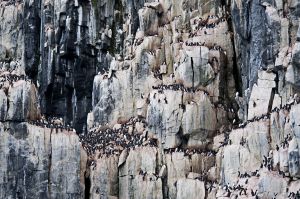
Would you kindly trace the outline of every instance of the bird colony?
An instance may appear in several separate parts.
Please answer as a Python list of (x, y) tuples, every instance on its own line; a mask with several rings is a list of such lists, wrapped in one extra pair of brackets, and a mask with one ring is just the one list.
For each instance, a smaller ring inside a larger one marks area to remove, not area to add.
[(250, 1), (234, 0), (230, 1), (222, 0), (99, 0), (1, 0), (0, 6), (0, 199), (12, 198), (55, 199), (67, 198), (116, 199), (209, 199), (242, 198), (265, 199), (300, 198), (300, 75), (300, 2), (296, 0), (254, 0)]

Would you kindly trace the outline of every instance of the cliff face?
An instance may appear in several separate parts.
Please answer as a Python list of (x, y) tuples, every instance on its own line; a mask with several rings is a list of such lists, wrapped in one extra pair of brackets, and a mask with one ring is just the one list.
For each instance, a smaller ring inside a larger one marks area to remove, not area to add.
[(176, 199), (207, 198), (300, 198), (300, 169), (299, 165), (300, 123), (299, 87), (300, 61), (300, 3), (296, 0), (254, 0), (250, 1), (234, 0), (230, 1), (206, 0), (121, 0), (0, 0), (0, 198), (112, 198), (151, 198), (155, 199), (166, 198)]

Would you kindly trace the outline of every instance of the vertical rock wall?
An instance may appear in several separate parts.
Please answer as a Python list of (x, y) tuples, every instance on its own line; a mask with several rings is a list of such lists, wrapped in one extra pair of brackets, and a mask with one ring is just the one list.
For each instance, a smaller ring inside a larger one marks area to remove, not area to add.
[(68, 132), (59, 132), (55, 133), (51, 129), (38, 127), (25, 123), (1, 123), (1, 139), (0, 152), (1, 156), (0, 175), (0, 198), (76, 198), (81, 198), (84, 190), (80, 186), (80, 174), (81, 170), (80, 163), (81, 158), (80, 153), (80, 146), (78, 143), (78, 135)]
[(297, 0), (255, 0), (251, 1), (185, 0), (97, 0), (0, 0), (0, 188), (0, 198), (137, 198), (169, 198), (173, 199), (208, 198), (300, 198), (299, 179), (300, 175), (299, 160), (299, 102), (300, 30), (299, 26), (300, 4)]

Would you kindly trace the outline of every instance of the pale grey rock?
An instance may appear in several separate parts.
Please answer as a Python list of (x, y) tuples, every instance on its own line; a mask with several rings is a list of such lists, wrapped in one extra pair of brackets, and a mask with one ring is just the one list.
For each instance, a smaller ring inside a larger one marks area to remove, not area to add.
[(180, 64), (177, 69), (177, 71), (175, 67), (176, 72), (176, 76), (175, 76), (177, 81), (182, 82), (183, 82), (186, 87), (192, 87), (194, 83), (193, 80), (193, 75), (194, 75), (192, 66), (191, 59), (187, 59), (186, 62)]
[(276, 57), (275, 63), (275, 67), (278, 68), (284, 67), (284, 60), (286, 57), (288, 53), (288, 47), (283, 47), (280, 51), (277, 58)]
[(295, 138), (289, 142), (288, 154), (288, 158), (289, 162), (288, 163), (289, 171), (290, 175), (294, 177), (298, 177), (299, 179), (300, 175), (299, 160), (299, 149), (298, 144)]
[(138, 15), (139, 13), (140, 26), (140, 30), (142, 30), (145, 34), (146, 35), (154, 35), (158, 33), (158, 26), (159, 20), (157, 15), (159, 10), (155, 10), (157, 9), (153, 7), (145, 7), (141, 9), (140, 8)]
[(191, 172), (189, 172), (188, 176), (187, 174), (187, 179), (194, 179), (200, 177), (201, 175), (197, 173)]
[(254, 117), (258, 117), (268, 113), (269, 112), (273, 102), (273, 90), (276, 86), (276, 82), (274, 81), (276, 76), (275, 74), (260, 70), (259, 72), (258, 70), (258, 83), (253, 85), (252, 91), (250, 96), (248, 108), (248, 119), (253, 119)]
[(88, 155), (87, 153), (83, 147), (81, 143), (79, 143), (80, 147), (80, 184), (81, 192), (80, 194), (82, 199), (84, 197), (85, 193), (89, 191), (89, 187), (87, 186), (86, 185), (86, 175), (88, 171), (88, 167), (87, 163), (88, 159)]
[(29, 198), (79, 198), (81, 194), (84, 190), (80, 187), (80, 160), (81, 162), (79, 139), (77, 135), (73, 133), (64, 131), (65, 132), (52, 133), (50, 129), (35, 126), (25, 123), (5, 123), (5, 125), (10, 127), (11, 131), (4, 131), (4, 126), (1, 122), (1, 129), (0, 156), (2, 161), (0, 165), (0, 198), (15, 198), (22, 196)]
[(138, 198), (157, 199), (161, 199), (163, 198), (162, 189), (162, 183), (160, 179), (156, 180), (150, 179), (151, 177), (148, 176), (145, 178), (142, 177), (144, 176), (138, 175), (131, 179), (129, 182), (128, 177), (120, 177), (119, 180), (120, 185), (119, 198), (129, 199), (130, 198)]
[(268, 21), (268, 25), (269, 24), (272, 26), (279, 26), (281, 21), (280, 21), (281, 19), (276, 8), (271, 5), (267, 3), (265, 4), (267, 4), (265, 12), (267, 16), (266, 17)]
[(167, 169), (166, 165), (163, 165), (160, 170), (159, 175), (162, 179), (163, 178), (167, 176)]
[(297, 83), (297, 78), (298, 80), (297, 76), (294, 75), (297, 74), (297, 69), (294, 69), (296, 68), (292, 65), (288, 65), (287, 70), (287, 72), (285, 74), (286, 81), (290, 83), (295, 84)]
[(299, 41), (300, 35), (300, 27), (298, 27), (298, 29), (296, 37), (296, 42), (294, 46), (293, 45), (292, 57), (292, 61), (293, 65), (297, 67), (298, 69), (300, 65), (300, 40)]
[(213, 139), (213, 145), (212, 149), (215, 151), (218, 151), (224, 141), (225, 137), (225, 135), (223, 134), (219, 134), (221, 135), (216, 135)]
[(179, 179), (177, 182), (177, 198), (184, 199), (195, 198), (204, 199), (205, 197), (205, 187), (204, 182), (198, 180), (186, 179)]
[(280, 178), (277, 177), (279, 176), (275, 176), (267, 172), (263, 172), (259, 180), (258, 189), (258, 194), (262, 197), (271, 198), (275, 196), (276, 193), (277, 197), (284, 198), (285, 191), (288, 185), (286, 184), (288, 183), (286, 179)]
[(118, 71), (115, 76), (113, 76), (110, 78), (105, 77), (105, 75), (101, 76), (96, 76), (94, 81), (93, 98), (93, 116), (89, 118), (94, 119), (94, 125), (105, 124), (109, 122), (114, 123), (120, 118), (124, 118), (128, 119), (132, 116), (134, 111), (133, 109), (132, 92), (131, 87), (132, 89), (132, 74), (127, 71)]
[(38, 100), (37, 91), (34, 85), (29, 83), (29, 82), (23, 80), (19, 80), (18, 82), (13, 83), (13, 85), (9, 88), (8, 93), (8, 97), (7, 95), (9, 105), (7, 115), (7, 120), (15, 121), (19, 121), (34, 120), (39, 119), (40, 115), (40, 113), (39, 109), (37, 105), (38, 104)]
[(103, 157), (96, 160), (96, 164), (95, 168), (91, 168), (90, 177), (91, 181), (90, 194), (90, 198), (103, 198), (118, 197), (118, 193), (119, 189), (118, 184), (118, 167), (117, 163), (118, 161), (118, 157), (116, 156), (113, 156), (109, 157)]
[(5, 121), (7, 116), (8, 107), (7, 106), (7, 100), (8, 100), (6, 95), (4, 91), (1, 88), (0, 93), (0, 119), (1, 121)]
[(292, 181), (289, 186), (289, 191), (292, 192), (297, 192), (298, 189), (299, 191), (300, 186), (300, 182), (298, 181)]
[(129, 178), (130, 174), (134, 176), (139, 174), (140, 170), (147, 173), (152, 174), (156, 172), (157, 162), (157, 158), (156, 153), (157, 155), (157, 150), (156, 148), (148, 147), (139, 147), (134, 150), (130, 150), (128, 156), (124, 165), (120, 167), (119, 172), (119, 176), (126, 176)]
[(269, 73), (265, 71), (261, 70), (259, 70), (258, 73), (258, 78), (262, 80), (265, 80), (274, 81), (276, 77), (276, 74), (272, 73)]
[(5, 46), (1, 45), (0, 46), (0, 60), (1, 62), (5, 59), (7, 55), (7, 51)]
[[(180, 134), (180, 129), (183, 111), (183, 109), (179, 107), (182, 102), (182, 97), (183, 93), (180, 91), (165, 90), (163, 94), (157, 93), (159, 92), (154, 91), (150, 93), (150, 104), (148, 105), (147, 116), (147, 120), (149, 131), (155, 133), (162, 143), (164, 148), (174, 148), (180, 145), (181, 142), (179, 132)], [(165, 102), (165, 98), (166, 99), (168, 103)]]
[[(300, 139), (300, 119), (299, 121), (300, 117), (299, 113), (300, 109), (300, 104), (297, 105), (293, 106), (292, 106), (290, 114), (290, 121), (291, 125), (294, 135), (298, 141), (299, 137)], [(299, 142), (298, 143), (299, 145)]]
[(285, 118), (286, 118), (282, 113), (274, 112), (272, 114), (271, 112), (270, 123), (270, 136), (272, 141), (271, 144), (272, 148), (275, 148), (277, 144), (279, 147), (280, 143), (284, 140), (284, 132)]
[(183, 135), (189, 135), (188, 146), (191, 147), (200, 147), (206, 144), (213, 135), (217, 125), (217, 118), (216, 111), (210, 101), (209, 97), (202, 92), (198, 92), (192, 100), (186, 104), (186, 109), (183, 115), (182, 122)]
[[(268, 143), (268, 134), (269, 130), (268, 121), (262, 121), (251, 123), (245, 128), (235, 130), (231, 133), (229, 138), (232, 142), (232, 145), (229, 145), (224, 148), (221, 170), (222, 168), (221, 177), (222, 175), (225, 183), (236, 184), (238, 180), (238, 172), (244, 173), (245, 172), (254, 171), (259, 168), (264, 156), (267, 157), (270, 150)], [(243, 147), (240, 143), (242, 139), (247, 140)]]
[(51, 134), (51, 163), (50, 174), (49, 179), (50, 177), (50, 191), (51, 189), (50, 196), (52, 198), (63, 198), (67, 197), (72, 198), (76, 198), (80, 197), (81, 193), (80, 186), (80, 152), (79, 137), (75, 133), (63, 132), (65, 133)]
[(23, 55), (24, 55), (25, 46), (23, 42), (24, 42), (24, 35), (23, 31), (19, 31), (21, 28), (20, 21), (17, 20), (23, 20), (19, 18), (24, 14), (23, 3), (24, 2), (19, 2), (15, 4), (9, 4), (5, 5), (5, 4), (1, 2), (1, 15), (6, 17), (2, 17), (0, 18), (1, 24), (1, 48), (0, 59), (2, 60), (5, 58), (12, 58), (13, 55), (15, 59), (21, 60)]
[(254, 118), (256, 116), (261, 116), (267, 113), (268, 113), (270, 103), (272, 103), (272, 99), (273, 87), (261, 87), (256, 84), (254, 84), (251, 94), (249, 102), (248, 117), (249, 120)]
[(211, 154), (212, 155), (205, 154), (199, 153), (201, 154), (193, 154), (190, 159), (191, 168), (191, 172), (200, 174), (210, 170), (215, 164), (216, 163), (215, 156)]
[(11, 61), (10, 64), (10, 69), (14, 70), (16, 68), (17, 64), (15, 61)]
[(127, 158), (129, 154), (129, 152), (127, 148), (123, 150), (120, 155), (118, 163), (118, 167), (122, 166), (126, 161)]
[[(149, 147), (141, 147), (134, 150), (130, 150), (129, 154), (126, 161), (124, 165), (120, 167), (119, 172), (119, 198), (162, 198), (162, 183), (160, 179), (156, 179), (156, 177), (151, 175), (156, 174), (157, 164), (157, 149)], [(145, 176), (139, 175), (140, 171), (148, 173)]]
[(282, 102), (280, 95), (276, 94), (275, 93), (272, 106), (272, 110), (275, 110), (273, 109), (278, 108), (279, 109)]
[[(219, 1), (179, 0), (175, 3), (170, 0), (157, 2), (153, 0), (93, 1), (65, 1), (50, 0), (12, 1), (0, 1), (0, 67), (7, 70), (16, 69), (12, 74), (25, 74), (37, 85), (37, 89), (29, 82), (5, 83), (0, 92), (0, 120), (4, 123), (0, 127), (0, 198), (83, 198), (87, 195), (92, 198), (228, 198), (226, 192), (217, 184), (238, 183), (247, 188), (247, 195), (240, 196), (234, 190), (230, 197), (250, 198), (250, 189), (257, 190), (260, 198), (272, 198), (278, 193), (277, 198), (288, 198), (287, 188), (295, 193), (299, 188), (299, 120), (298, 105), (292, 105), (290, 114), (288, 109), (270, 113), (271, 117), (248, 123), (245, 127), (231, 131), (232, 124), (228, 122), (239, 116), (241, 121), (260, 116), (293, 101), (292, 96), (298, 91), (299, 81), (299, 4), (298, 0), (252, 1)], [(43, 114), (63, 116), (67, 124), (73, 124), (78, 132), (88, 133), (84, 129), (92, 130), (95, 126), (108, 124), (116, 130), (122, 128), (120, 124), (135, 116), (144, 117), (149, 125), (145, 128), (138, 125), (127, 127), (130, 134), (140, 134), (157, 137), (159, 148), (144, 147), (123, 151), (119, 157), (87, 156), (78, 142), (78, 137), (73, 133), (40, 128), (20, 122), (39, 119), (40, 107)], [(206, 91), (210, 94), (167, 90), (159, 91), (152, 86), (178, 84)], [(213, 149), (218, 154), (202, 153), (184, 156), (184, 152), (167, 153), (166, 149), (180, 147), (190, 151), (196, 149)], [(205, 189), (204, 182), (192, 179), (207, 172), (209, 179), (216, 182), (211, 192)], [(264, 156), (273, 156), (273, 172), (260, 167)], [(252, 176), (246, 184), (244, 179), (238, 177), (238, 172), (252, 172), (259, 169), (260, 177)], [(241, 102), (237, 108), (233, 98), (237, 91), (242, 92)], [(277, 173), (279, 169), (292, 177), (289, 182)], [(280, 146), (287, 136), (292, 136), (288, 147)], [(224, 132), (229, 135), (230, 144), (220, 147), (225, 138)], [(193, 22), (201, 17), (205, 20), (203, 28)], [(187, 47), (186, 42), (206, 43), (201, 46)], [(86, 161), (93, 158), (96, 164), (87, 169)], [(189, 31), (190, 26), (192, 30), (199, 29), (194, 37)], [(251, 97), (243, 93), (248, 88), (252, 91)], [(222, 21), (221, 16), (230, 16), (230, 21)], [(109, 71), (104, 75), (94, 75), (101, 71)], [(139, 174), (140, 170), (148, 173), (144, 176)], [(239, 107), (244, 112), (235, 113)], [(224, 50), (215, 50), (218, 45)], [(242, 138), (247, 141), (240, 145)]]
[(257, 84), (259, 87), (274, 88), (276, 87), (276, 82), (274, 81), (264, 80), (258, 79)]
[(289, 163), (288, 148), (280, 148), (279, 153), (279, 157), (280, 163), (279, 161), (280, 169), (280, 170), (287, 173), (289, 170)]
[[(285, 18), (281, 18), (281, 40), (280, 45), (281, 45), (280, 47), (282, 48), (288, 46), (289, 38), (290, 34), (289, 36), (288, 28), (287, 28), (289, 24), (289, 20)], [(280, 1), (282, 0), (278, 0)]]
[(168, 171), (167, 172), (168, 174), (167, 179), (168, 185), (167, 183), (168, 189), (169, 198), (175, 199), (177, 195), (177, 190), (175, 186), (174, 185), (175, 182), (180, 179), (185, 177), (190, 171), (191, 164), (188, 158), (183, 155), (185, 154), (181, 153), (174, 153), (170, 154), (166, 154), (166, 163)]
[[(50, 134), (45, 134), (43, 129), (36, 128), (34, 131), (27, 129), (26, 124), (22, 123), (17, 125), (15, 130), (19, 131), (18, 135), (13, 135), (6, 131), (4, 131), (4, 126), (1, 122), (1, 131), (0, 154), (1, 158), (0, 171), (0, 185), (1, 183), (0, 194), (0, 198), (16, 198), (17, 196), (16, 190), (22, 195), (31, 198), (41, 198), (47, 194), (46, 190), (48, 185), (47, 178), (48, 180), (48, 165), (50, 161), (48, 155), (50, 152)], [(18, 174), (21, 169), (22, 175)], [(12, 179), (18, 179), (18, 182)], [(10, 186), (15, 188), (11, 190)], [(35, 150), (37, 154), (33, 154)], [(25, 153), (27, 157), (24, 157)], [(17, 160), (18, 156), (20, 160)]]
[(208, 48), (204, 46), (200, 46), (190, 47), (186, 46), (184, 49), (179, 51), (180, 63), (179, 67), (176, 69), (175, 67), (175, 75), (178, 80), (183, 81), (184, 86), (191, 87), (206, 86), (212, 82), (215, 77), (215, 71), (214, 71), (212, 66), (208, 63), (209, 59), (209, 50)]
[[(250, 152), (254, 159), (259, 160), (257, 161), (262, 162), (263, 156), (268, 156), (268, 154), (270, 150), (269, 143), (268, 145), (270, 127), (269, 126), (269, 120), (262, 121), (251, 124), (247, 127), (248, 138), (247, 136), (246, 140), (247, 138), (247, 144), (249, 148)], [(258, 166), (258, 162), (255, 162), (257, 166)]]
[(295, 66), (298, 68), (300, 67), (300, 60), (299, 62), (300, 58), (300, 42), (298, 42), (294, 45), (292, 53), (292, 62), (294, 65)]
[(225, 184), (230, 183), (228, 184), (236, 183), (238, 179), (237, 177), (238, 175), (238, 170), (239, 172), (241, 162), (240, 161), (240, 153), (244, 153), (244, 155), (249, 155), (246, 150), (242, 151), (240, 146), (236, 145), (232, 145), (225, 148), (224, 151), (223, 156), (224, 154), (224, 158), (222, 161), (222, 169), (224, 169), (223, 172)]

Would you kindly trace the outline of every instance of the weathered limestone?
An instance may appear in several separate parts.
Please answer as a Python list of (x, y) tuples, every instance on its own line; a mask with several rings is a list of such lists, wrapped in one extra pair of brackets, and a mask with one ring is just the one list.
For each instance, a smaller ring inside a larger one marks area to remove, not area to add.
[(118, 167), (117, 163), (118, 157), (114, 156), (107, 158), (105, 157), (97, 159), (96, 164), (95, 166), (92, 166), (90, 176), (91, 181), (90, 196), (92, 198), (103, 198), (118, 197), (118, 190), (119, 192), (118, 183)]
[(0, 119), (1, 121), (5, 121), (5, 120), (7, 116), (8, 107), (7, 106), (7, 100), (8, 100), (6, 95), (4, 91), (1, 88), (0, 93)]
[(7, 50), (5, 46), (1, 45), (0, 46), (0, 60), (1, 62), (4, 61), (5, 57), (6, 59), (7, 54)]
[(79, 137), (74, 133), (64, 132), (66, 133), (51, 134), (51, 156), (50, 181), (51, 182), (50, 187), (51, 192), (50, 194), (51, 198), (57, 198), (68, 197), (75, 198), (81, 196), (80, 183), (80, 149)]
[(149, 131), (155, 133), (161, 141), (165, 148), (174, 148), (180, 145), (181, 142), (179, 132), (180, 134), (180, 129), (183, 111), (179, 104), (182, 104), (182, 97), (183, 93), (180, 91), (165, 90), (163, 94), (158, 93), (154, 91), (150, 94), (150, 104), (148, 105), (147, 116), (147, 120), (149, 127)]
[(255, 117), (261, 116), (268, 113), (270, 110), (270, 106), (272, 106), (273, 100), (273, 96), (274, 94), (272, 89), (276, 87), (275, 80), (275, 74), (262, 71), (258, 71), (258, 83), (253, 86), (249, 102), (248, 117), (248, 119), (252, 119)]
[(161, 199), (163, 198), (162, 191), (162, 183), (160, 179), (156, 180), (154, 176), (152, 177), (153, 178), (149, 177), (144, 178), (143, 176), (139, 175), (138, 176), (134, 176), (136, 177), (130, 181), (127, 181), (126, 177), (120, 177), (120, 186), (121, 190), (120, 191), (119, 198), (142, 198), (157, 199)]
[(258, 194), (262, 197), (271, 198), (269, 197), (274, 197), (275, 193), (277, 196), (277, 197), (284, 198), (286, 197), (285, 193), (286, 195), (287, 182), (286, 180), (270, 174), (271, 173), (263, 172), (261, 175), (258, 186)]
[[(300, 61), (299, 63), (300, 57), (300, 43), (298, 40), (293, 47), (292, 56), (292, 61), (293, 65), (297, 67), (298, 69), (300, 66)], [(298, 31), (298, 35), (299, 35), (300, 29), (299, 27)]]
[(12, 4), (8, 5), (5, 5), (5, 2), (1, 2), (1, 6), (0, 11), (4, 17), (0, 17), (1, 25), (1, 46), (0, 61), (2, 61), (6, 58), (12, 58), (12, 57), (18, 60), (21, 60), (24, 52), (24, 45), (20, 45), (24, 40), (24, 36), (23, 31), (18, 31), (22, 28), (21, 27), (18, 23), (19, 19), (23, 21), (22, 16), (24, 13), (24, 4), (20, 2), (16, 3), (16, 5)]
[[(19, 80), (19, 81), (14, 83), (9, 89), (7, 98), (9, 105), (6, 119), (12, 121), (17, 121), (34, 120), (39, 119), (40, 115), (40, 111), (37, 106), (38, 100), (37, 92), (35, 86), (32, 84), (23, 80)], [(5, 109), (6, 104), (2, 105)], [(6, 101), (4, 98), (3, 102), (5, 103)]]
[[(159, 12), (159, 3), (157, 3), (158, 5), (153, 5), (151, 8), (149, 4), (148, 3), (149, 7), (145, 7), (139, 10), (139, 12), (140, 28), (145, 34), (146, 35), (154, 35), (158, 33), (159, 20), (157, 15), (160, 11)], [(153, 7), (154, 6), (156, 7)]]
[(286, 114), (285, 116), (281, 110), (279, 113), (277, 112), (272, 113), (271, 116), (270, 120), (271, 124), (270, 129), (270, 134), (272, 142), (271, 143), (272, 148), (275, 148), (277, 144), (279, 146), (280, 144), (283, 140), (286, 134), (285, 135), (284, 128), (286, 118)]
[[(130, 150), (130, 151), (125, 163), (119, 168), (119, 198), (150, 198), (157, 199), (162, 198), (162, 184), (161, 180), (156, 178), (153, 174), (157, 173), (156, 172), (158, 160), (157, 159), (157, 149), (149, 147), (141, 147), (134, 150)], [(146, 173), (144, 176), (139, 173)]]
[(205, 197), (205, 189), (204, 182), (198, 181), (200, 180), (183, 179), (179, 179), (177, 182), (176, 186), (177, 188), (177, 193), (176, 198), (187, 199), (191, 198), (195, 198), (204, 199)]
[[(222, 168), (223, 170), (221, 174), (224, 178), (224, 183), (236, 184), (238, 179), (238, 172), (242, 173), (252, 171), (254, 171), (259, 168), (264, 156), (268, 156), (269, 151), (268, 140), (268, 134), (269, 130), (268, 121), (263, 121), (259, 122), (256, 122), (247, 126), (246, 128), (242, 129), (238, 129), (234, 131), (230, 134), (230, 140), (232, 141), (232, 145), (226, 146), (223, 153), (224, 158), (222, 160)], [(246, 140), (245, 144), (241, 144), (242, 140)]]
[(292, 107), (290, 115), (290, 120), (292, 131), (293, 132), (296, 139), (299, 145), (299, 143), (300, 133), (299, 118), (299, 114), (298, 114), (300, 110), (300, 105), (296, 105)]
[(206, 86), (211, 83), (215, 77), (215, 74), (212, 66), (208, 63), (209, 59), (209, 50), (207, 47), (203, 46), (190, 47), (186, 46), (184, 49), (179, 52), (180, 60), (182, 60), (180, 64), (177, 69), (175, 67), (175, 76), (179, 81), (183, 81), (183, 84), (187, 87), (193, 87), (191, 86), (197, 87), (201, 85)]
[(96, 76), (94, 81), (93, 98), (93, 103), (94, 109), (92, 114), (95, 122), (94, 125), (100, 124), (102, 125), (108, 122), (116, 122), (120, 118), (124, 118), (129, 119), (133, 115), (133, 111), (132, 90), (131, 91), (132, 85), (132, 77), (129, 71), (122, 71), (112, 75), (112, 77), (106, 77), (109, 75), (100, 76)]
[(298, 144), (295, 137), (289, 144), (288, 153), (288, 161), (289, 171), (290, 175), (294, 177), (298, 177), (299, 179), (300, 175), (299, 160), (299, 149)]
[[(23, 196), (27, 198), (58, 198), (66, 197), (77, 198), (84, 192), (80, 186), (80, 161), (81, 161), (79, 140), (77, 135), (73, 133), (64, 131), (56, 133), (47, 128), (38, 127), (24, 123), (15, 124), (13, 123), (1, 123), (1, 131), (0, 154), (1, 158), (0, 171), (0, 198), (15, 198), (19, 196)], [(4, 131), (4, 126), (8, 126), (12, 129), (9, 131)], [(14, 187), (13, 189), (8, 187)]]
[(217, 126), (217, 119), (216, 110), (211, 103), (207, 95), (202, 92), (199, 92), (194, 95), (194, 99), (188, 99), (188, 95), (185, 96), (187, 100), (191, 100), (186, 103), (186, 109), (183, 115), (182, 124), (183, 131), (183, 135), (189, 135), (189, 139), (187, 145), (190, 147), (200, 147), (206, 144), (214, 134)]
[[(110, 198), (156, 199), (167, 198), (175, 199), (188, 198), (286, 198), (290, 196), (296, 198), (300, 186), (299, 155), (300, 133), (299, 102), (300, 30), (299, 25), (300, 5), (297, 0), (253, 1), (181, 0), (174, 1), (114, 0), (89, 1), (69, 0), (37, 0), (23, 1), (7, 0), (0, 3), (0, 198)], [(67, 131), (50, 123), (40, 124), (41, 115), (60, 117), (68, 130), (75, 128), (82, 142), (74, 132)], [(97, 148), (105, 149), (107, 153), (103, 155)], [(142, 121), (134, 123), (133, 118)]]
[(177, 192), (176, 186), (174, 186), (174, 183), (179, 179), (184, 179), (187, 174), (189, 173), (191, 164), (187, 157), (186, 156), (185, 158), (183, 153), (175, 153), (171, 154), (166, 154), (166, 163), (168, 171), (167, 172), (168, 174), (167, 179), (168, 177), (167, 183), (168, 181), (169, 197), (172, 198), (176, 198)]

